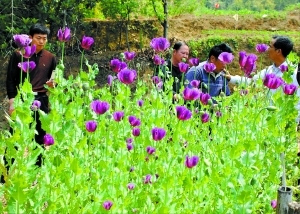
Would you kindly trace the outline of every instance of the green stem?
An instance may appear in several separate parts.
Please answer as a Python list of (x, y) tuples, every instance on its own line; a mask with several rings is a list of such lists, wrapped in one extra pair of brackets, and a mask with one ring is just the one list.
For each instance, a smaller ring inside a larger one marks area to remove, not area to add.
[[(179, 90), (182, 88), (184, 88), (184, 74), (186, 73), (182, 73), (181, 80), (181, 85)], [(178, 90), (178, 92), (179, 92), (179, 91)]]
[(64, 53), (65, 43), (63, 41), (62, 46), (62, 50), (61, 61), (63, 65), (64, 56)]
[[(21, 87), (23, 83), (22, 84), (23, 80), (22, 82), (22, 77), (23, 71), (21, 67), (20, 72), (21, 70), (20, 83), (19, 89), (21, 89)], [(23, 56), (21, 56), (21, 64), (23, 64)]]
[[(224, 85), (225, 97), (226, 95), (226, 82), (227, 80), (225, 76), (224, 81)], [(225, 66), (226, 72), (227, 70), (227, 66)]]
[(80, 71), (82, 71), (82, 66), (84, 53), (84, 49), (82, 52), (81, 58)]
[(211, 94), (209, 92), (210, 86), (209, 88), (210, 84), (210, 72), (208, 75), (208, 85), (207, 83), (208, 90), (208, 94)]
[(27, 78), (30, 83), (29, 78), (29, 68), (30, 70), (29, 65), (29, 58), (28, 60), (28, 68), (26, 74), (27, 72)]

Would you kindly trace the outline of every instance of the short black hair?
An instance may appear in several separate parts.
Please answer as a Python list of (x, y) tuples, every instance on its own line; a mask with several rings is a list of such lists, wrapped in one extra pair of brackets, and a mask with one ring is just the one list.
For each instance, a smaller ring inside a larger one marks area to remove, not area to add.
[(173, 47), (173, 50), (177, 50), (176, 51), (180, 49), (182, 45), (183, 46), (184, 45), (189, 46), (183, 41), (179, 41), (175, 43)]
[(273, 44), (275, 49), (281, 49), (281, 51), (282, 55), (286, 58), (293, 49), (293, 43), (289, 37), (285, 36), (280, 36), (276, 35), (272, 37), (275, 41), (274, 40), (274, 44)]
[(211, 56), (215, 56), (213, 57), (218, 58), (221, 53), (226, 52), (231, 53), (233, 52), (231, 47), (227, 44), (225, 43), (221, 43), (221, 44), (213, 46), (210, 51), (209, 54), (208, 58), (210, 59)]
[(48, 28), (45, 26), (39, 23), (37, 23), (35, 24), (30, 27), (29, 34), (30, 36), (34, 36), (34, 34), (47, 34), (45, 35), (49, 36), (50, 32), (49, 28)]

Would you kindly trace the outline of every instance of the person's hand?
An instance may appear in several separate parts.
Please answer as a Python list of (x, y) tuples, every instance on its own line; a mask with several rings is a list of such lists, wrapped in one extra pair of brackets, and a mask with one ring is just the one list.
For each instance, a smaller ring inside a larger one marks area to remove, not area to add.
[(14, 98), (11, 98), (9, 101), (9, 107), (8, 112), (10, 116), (13, 112), (14, 110), (13, 101), (14, 103)]
[(224, 74), (222, 75), (228, 80), (226, 81), (230, 81), (231, 80), (231, 76), (229, 72), (229, 70), (228, 72), (225, 68), (224, 70)]
[(46, 82), (47, 86), (53, 88), (55, 87), (56, 83), (55, 84), (54, 80), (50, 79), (50, 80)]

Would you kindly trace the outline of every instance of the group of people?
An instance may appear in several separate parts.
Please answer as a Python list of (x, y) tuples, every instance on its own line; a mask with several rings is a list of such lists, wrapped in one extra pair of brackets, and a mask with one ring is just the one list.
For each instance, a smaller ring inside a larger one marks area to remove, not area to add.
[[(171, 72), (171, 76), (180, 80), (183, 78), (188, 81), (187, 87), (191, 87), (192, 80), (197, 80), (207, 85), (207, 88), (203, 87), (202, 91), (210, 94), (211, 97), (219, 96), (223, 91), (228, 97), (230, 94), (228, 83), (236, 84), (242, 81), (248, 82), (253, 81), (259, 78), (264, 78), (265, 74), (272, 73), (280, 77), (284, 74), (279, 68), (282, 64), (286, 64), (287, 55), (293, 50), (293, 43), (288, 37), (280, 36), (272, 37), (268, 51), (269, 57), (274, 63), (266, 69), (257, 73), (253, 78), (244, 80), (245, 77), (235, 76), (230, 75), (225, 69), (224, 63), (218, 58), (221, 53), (225, 52), (232, 53), (231, 47), (224, 43), (218, 44), (211, 48), (206, 61), (202, 62), (197, 66), (193, 66), (185, 73), (181, 72), (178, 66), (179, 63), (189, 58), (189, 46), (184, 42), (176, 42), (173, 47), (172, 57), (165, 64)], [(48, 104), (48, 96), (46, 86), (53, 87), (54, 83), (50, 78), (56, 66), (55, 56), (44, 48), (47, 42), (48, 38), (50, 32), (48, 28), (40, 24), (34, 24), (30, 29), (29, 33), (31, 41), (31, 46), (36, 45), (36, 52), (28, 59), (34, 61), (36, 66), (29, 74), (30, 83), (32, 84), (32, 89), (36, 99), (41, 103), (40, 109), (47, 113), (49, 112)], [(22, 53), (16, 50), (11, 57), (8, 65), (6, 87), (9, 100), (9, 115), (14, 111), (14, 99), (18, 92), (20, 84), (24, 82), (26, 75), (20, 75), (20, 69), (17, 65), (22, 62)], [(41, 124), (37, 116), (37, 122), (36, 129), (38, 133), (35, 137), (35, 140), (38, 144), (43, 145), (43, 138), (46, 132), (41, 128)], [(182, 81), (173, 81), (173, 89), (174, 93), (178, 93), (182, 85)], [(215, 69), (209, 73), (205, 71), (204, 66), (207, 62), (215, 64)], [(299, 85), (300, 77), (299, 72), (295, 72), (293, 79), (295, 84)], [(37, 160), (37, 165), (41, 165), (41, 160)], [(7, 166), (7, 162), (4, 155), (4, 161)], [(2, 175), (1, 181), (5, 182)]]
[[(183, 42), (178, 42), (174, 45), (171, 59), (166, 64), (162, 66), (163, 75), (166, 75), (166, 70), (172, 70), (171, 76), (174, 78), (173, 87), (173, 92), (175, 96), (179, 93), (181, 87), (187, 87), (192, 88), (191, 82), (194, 80), (200, 81), (200, 85), (204, 83), (208, 87), (201, 87), (202, 93), (208, 93), (212, 98), (219, 96), (222, 92), (228, 97), (231, 93), (228, 84), (230, 83), (234, 85), (244, 83), (249, 84), (260, 79), (264, 80), (267, 74), (274, 74), (278, 77), (282, 77), (283, 75), (282, 67), (288, 67), (287, 57), (293, 49), (293, 43), (289, 37), (283, 36), (273, 36), (271, 40), (267, 51), (269, 59), (273, 62), (273, 64), (258, 72), (250, 78), (246, 76), (232, 75), (225, 69), (225, 64), (218, 58), (222, 52), (233, 53), (232, 48), (225, 43), (223, 43), (213, 46), (210, 50), (207, 60), (201, 62), (196, 66), (191, 66), (185, 74), (179, 70), (179, 63), (188, 59), (189, 55), (189, 48), (187, 44)], [(292, 82), (298, 89), (300, 82), (300, 66), (298, 65), (292, 76)], [(215, 68), (212, 72), (207, 72), (205, 69), (205, 63), (213, 63)], [(295, 108), (299, 111), (296, 121), (300, 122), (300, 101)], [(185, 81), (175, 81), (175, 78), (184, 78)], [(297, 90), (296, 95), (300, 97), (300, 90)], [(168, 69), (163, 68), (167, 65)], [(180, 85), (184, 82), (186, 85)]]
[[(242, 76), (234, 75), (236, 76), (231, 75), (225, 68), (225, 64), (218, 58), (222, 52), (233, 53), (232, 48), (225, 43), (223, 43), (213, 46), (209, 52), (207, 60), (203, 61), (199, 65), (190, 67), (186, 73), (181, 72), (178, 65), (179, 63), (188, 59), (189, 55), (189, 48), (187, 44), (183, 42), (176, 42), (173, 48), (172, 58), (162, 67), (167, 66), (168, 70), (172, 71), (172, 77), (181, 79), (184, 74), (185, 84), (183, 87), (194, 87), (190, 84), (193, 80), (197, 80), (201, 83), (204, 83), (209, 87), (201, 88), (202, 92), (207, 93), (212, 97), (219, 96), (223, 91), (228, 97), (231, 93), (228, 86), (228, 83), (237, 84), (243, 82), (248, 84), (259, 79), (259, 78), (264, 79), (267, 74), (273, 73), (280, 78), (284, 75), (280, 68), (284, 65), (287, 66), (287, 57), (293, 49), (293, 42), (287, 36), (273, 36), (268, 49), (268, 55), (273, 64), (262, 70), (256, 73), (253, 77), (249, 78)], [(299, 65), (298, 68), (298, 72), (296, 68), (292, 77), (293, 83), (297, 86), (299, 86), (300, 80)], [(182, 86), (180, 81), (173, 81), (173, 91), (175, 94), (179, 92)], [(207, 72), (204, 65), (207, 63), (212, 63), (216, 66), (213, 72)], [(160, 69), (164, 71), (167, 69)]]

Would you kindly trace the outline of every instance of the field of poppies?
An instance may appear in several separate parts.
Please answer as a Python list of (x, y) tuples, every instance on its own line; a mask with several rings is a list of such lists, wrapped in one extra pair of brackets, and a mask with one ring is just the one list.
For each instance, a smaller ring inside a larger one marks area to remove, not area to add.
[[(79, 75), (63, 78), (64, 67), (63, 56), (56, 70), (55, 80), (58, 86), (49, 89), (50, 94), (51, 112), (47, 115), (39, 109), (39, 103), (34, 101), (31, 85), (27, 80), (23, 83), (15, 100), (15, 111), (9, 120), (15, 134), (2, 131), (0, 139), (9, 156), (16, 158), (8, 174), (2, 162), (0, 167), (6, 179), (6, 183), (0, 187), (2, 198), (0, 212), (17, 213), (142, 213), (271, 213), (275, 204), (270, 202), (276, 198), (282, 172), (280, 154), (286, 154), (285, 166), (287, 177), (287, 185), (293, 186), (299, 176), (298, 168), (294, 165), (297, 149), (296, 138), (295, 107), (297, 100), (295, 93), (296, 88), (291, 85), (290, 74), (295, 68), (293, 63), (286, 69), (283, 78), (268, 76), (264, 81), (259, 80), (254, 84), (242, 84), (236, 87), (231, 96), (221, 96), (212, 99), (203, 89), (206, 85), (196, 81), (192, 82), (193, 88), (181, 88), (175, 99), (172, 90), (173, 79), (159, 76), (141, 77), (139, 68), (133, 71), (135, 52), (123, 52), (118, 59), (113, 59), (110, 63), (114, 76), (109, 75), (106, 87), (96, 88), (95, 76), (100, 72), (97, 64), (91, 65), (85, 60), (84, 50), (88, 50), (93, 43), (93, 38), (85, 36), (82, 40), (82, 57)], [(232, 60), (239, 60), (241, 68), (249, 78), (260, 68), (259, 55), (268, 48), (263, 44), (257, 44), (257, 53), (246, 53), (241, 51), (238, 58), (225, 53), (219, 58), (229, 67)], [(163, 38), (154, 38), (150, 44), (156, 54), (152, 57), (156, 66), (164, 66), (165, 54), (170, 50), (168, 41)], [(34, 114), (41, 114), (42, 127), (48, 132), (44, 139), (46, 149), (37, 146), (34, 141), (35, 127)], [(66, 30), (57, 33), (63, 47), (69, 38)], [(24, 60), (24, 64), (20, 66), (24, 75), (35, 66)], [(38, 168), (34, 165), (36, 158), (41, 152), (44, 158), (42, 167)], [(183, 73), (187, 71), (187, 62), (181, 62), (180, 67)], [(190, 59), (190, 66), (197, 65), (200, 60)], [(288, 56), (292, 62), (299, 60), (296, 55)], [(33, 50), (25, 47), (25, 58)], [(214, 69), (207, 63), (207, 72)]]

